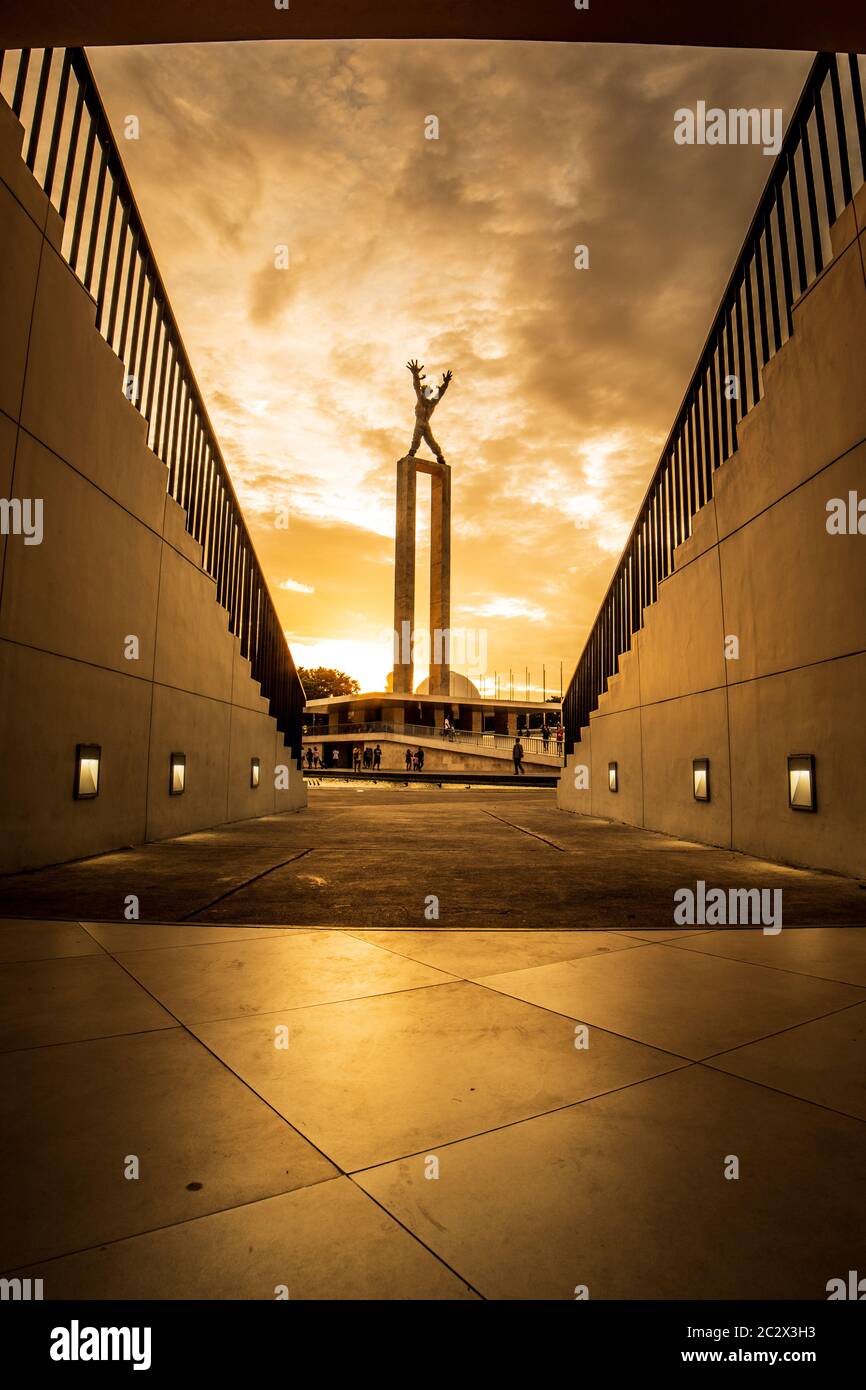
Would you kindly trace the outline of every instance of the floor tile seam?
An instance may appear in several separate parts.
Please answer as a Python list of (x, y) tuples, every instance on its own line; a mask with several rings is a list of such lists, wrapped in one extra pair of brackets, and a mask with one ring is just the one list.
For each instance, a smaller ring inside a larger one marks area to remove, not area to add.
[(152, 1034), (177, 1031), (179, 1027), (183, 1027), (172, 1018), (172, 1022), (150, 1028), (139, 1028), (117, 1033), (97, 1034), (48, 1042), (35, 1043), (20, 1047), (8, 1048), (0, 1048), (0, 1057), (10, 1057), (22, 1054), (63, 1047), (73, 1047), (84, 1044), (145, 1036)]
[[(586, 958), (582, 956), (569, 956), (556, 961), (550, 961), (524, 966), (519, 966), (512, 970), (507, 970), (495, 972), (488, 972), (488, 974), (502, 974), (515, 973), (518, 971), (542, 968), (547, 965), (554, 965), (568, 961)], [(428, 962), (423, 961), (416, 957), (400, 951), (395, 948), (377, 943), (366, 943), (376, 945), (401, 959), (410, 960), (419, 965), (427, 966), (427, 968), (438, 969), (442, 967), (430, 966)], [(446, 972), (454, 975), (454, 978), (466, 983), (478, 983), (478, 977), (467, 975), (460, 975), (457, 971)], [(354, 931), (383, 930), (380, 928), (359, 928), (357, 929), (347, 929), (346, 934), (352, 935)], [(645, 943), (638, 940), (634, 940), (634, 945), (637, 946), (656, 943)], [(421, 928), (396, 928), (393, 930), (426, 930)], [(500, 930), (524, 930), (522, 929), (503, 929)], [(626, 945), (623, 949), (630, 949)], [(611, 952), (611, 954), (617, 954), (617, 952)], [(450, 930), (446, 928), (442, 930)], [(595, 958), (591, 956), (588, 958)]]
[[(221, 1070), (234, 1078), (285, 1125), (309, 1145), (321, 1157), (334, 1166), (332, 1160), (302, 1134), (264, 1097), (242, 1076), (237, 1072), (202, 1039), (170, 1009), (165, 1006), (151, 991), (127, 971), (131, 979), (171, 1016), (176, 1019), (179, 1027), (194, 1044), (212, 1057), (218, 1064)], [(118, 962), (123, 969), (122, 963)]]
[(189, 923), (192, 917), (211, 909), (235, 894), (246, 890), (262, 879), (314, 852), (316, 847), (310, 846), (292, 855), (287, 859), (267, 867), (243, 882), (229, 889), (224, 893), (211, 900), (179, 919), (179, 923)]
[(209, 1211), (115, 1237), (54, 1255), (42, 1257), (0, 1271), (3, 1277), (21, 1274), (36, 1266), (52, 1264), (58, 1261), (98, 1252), (107, 1248), (197, 1223), (213, 1217), (237, 1211), (328, 1183), (348, 1179), (349, 1175), (342, 1171), (286, 1189), (280, 1189)]
[(265, 1018), (273, 1015), (333, 1007), (418, 992), (471, 982), (454, 977), (452, 978), (362, 995), (353, 995), (339, 998), (299, 1004), (278, 1006), (264, 1010), (204, 1019), (190, 1019), (181, 1025), (189, 1029), (259, 1018)]
[(425, 1241), (394, 1212), (375, 1196), (354, 1180), (353, 1174), (347, 1172), (346, 1176), (355, 1188), (366, 1197), (386, 1216), (392, 1221), (418, 1245), (430, 1255), (454, 1277), (474, 1293), (483, 1301), (487, 1301), (486, 1296), (450, 1263), (444, 1257)]
[[(278, 935), (293, 935), (296, 929), (284, 928), (276, 928), (259, 935), (247, 937), (235, 937), (224, 942), (216, 941), (179, 942), (162, 945), (144, 946), (102, 947), (104, 952), (113, 959), (122, 954), (141, 954), (151, 951), (193, 949), (210, 945), (240, 945), (257, 940), (267, 940)], [(227, 925), (226, 930), (230, 932), (234, 929), (232, 925)], [(182, 924), (164, 924), (169, 927)], [(203, 925), (202, 930), (209, 929)]]
[[(816, 975), (804, 970), (797, 970), (790, 967), (766, 962), (746, 960), (736, 956), (731, 956), (693, 947), (686, 948), (691, 954), (718, 961), (750, 966), (804, 979), (861, 991), (863, 995), (861, 1002), (866, 1001), (866, 984), (840, 980), (825, 976)], [(658, 946), (670, 946), (677, 951), (683, 949), (671, 941), (649, 943)]]
[(399, 1155), (357, 1168), (346, 1168), (346, 1175), (354, 1179), (367, 1173), (415, 1158), (425, 1157), (430, 1153), (468, 1143), (552, 1116), (568, 1110), (577, 1109), (599, 1099), (643, 1086), (668, 1076), (700, 1066), (698, 1061), (684, 1059), (681, 1065), (674, 1066), (648, 1076), (629, 1081), (594, 1092), (589, 1095), (506, 1121), (457, 1138), (445, 1140)]
[(700, 1064), (706, 1057), (721, 1056), (726, 1052), (740, 1049), (821, 1020), (860, 1006), (865, 1000), (854, 1000), (826, 1012), (751, 1039), (747, 1042), (738, 1044), (732, 1048), (698, 1057), (691, 1057), (676, 1052), (672, 1049), (591, 1021), (588, 1017), (565, 1013), (548, 1005), (543, 1005), (494, 988), (479, 981), (468, 981), (516, 1002), (525, 1003), (549, 1013), (606, 1033), (619, 1039), (673, 1057), (681, 1058), (689, 1063)]
[(536, 839), (562, 853), (567, 853), (566, 848), (545, 836), (537, 832), (518, 825), (501, 816), (496, 815), (487, 808), (481, 808), (484, 814), (500, 823), (528, 836)]
[(6, 966), (27, 965), (83, 959), (97, 959), (103, 956), (111, 957), (111, 953), (101, 948), (96, 951), (86, 951), (78, 952), (67, 955), (49, 955), (31, 956), (18, 959), (9, 959), (0, 961), (0, 972)]
[[(711, 1059), (704, 1058), (695, 1063), (697, 1067), (705, 1069), (739, 1082), (743, 1082), (747, 1084), (808, 1106), (815, 1110), (834, 1115), (846, 1120), (851, 1120), (857, 1124), (866, 1125), (866, 1118), (851, 1113), (809, 1098), (775, 1085), (714, 1066)], [(714, 1054), (721, 1057), (727, 1054)]]
[[(658, 1052), (684, 1062), (695, 1063), (701, 1060), (677, 1053), (668, 1048), (664, 1048), (591, 1021), (584, 1017), (580, 1017), (564, 1012), (549, 1005), (540, 1004), (533, 1000), (527, 1000), (484, 983), (483, 980), (466, 981), (500, 997), (535, 1008), (542, 1012), (591, 1028), (595, 1028), (622, 1041)], [(507, 974), (513, 972), (501, 972)]]
[(837, 1008), (804, 1020), (798, 1023), (791, 1024), (763, 1035), (747, 1043), (738, 1044), (734, 1047), (708, 1054), (697, 1060), (701, 1062), (706, 1062), (719, 1057), (727, 1056), (735, 1052), (742, 1051), (754, 1045), (812, 1025), (859, 1007), (863, 1004), (863, 1000), (849, 1002)]

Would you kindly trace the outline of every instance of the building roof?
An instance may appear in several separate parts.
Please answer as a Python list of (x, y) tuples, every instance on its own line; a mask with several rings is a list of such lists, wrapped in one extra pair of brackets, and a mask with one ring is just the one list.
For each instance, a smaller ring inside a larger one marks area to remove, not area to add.
[(364, 692), (356, 695), (332, 696), (307, 701), (305, 709), (309, 711), (325, 711), (331, 708), (357, 706), (368, 704), (376, 705), (391, 704), (434, 704), (451, 705), (455, 704), (492, 710), (497, 709), (531, 711), (557, 710), (562, 706), (559, 699), (546, 701), (490, 699), (479, 695), (471, 697), (459, 696), (420, 695), (415, 693), (373, 692)]

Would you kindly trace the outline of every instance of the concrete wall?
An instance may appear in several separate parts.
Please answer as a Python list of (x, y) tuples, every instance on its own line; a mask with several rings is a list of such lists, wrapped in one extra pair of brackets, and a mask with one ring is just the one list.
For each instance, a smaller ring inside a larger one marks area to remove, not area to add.
[[(20, 158), (21, 128), (4, 103), (0, 107), (0, 497), (43, 499), (43, 543), (26, 546), (23, 535), (0, 536), (0, 803), (0, 871), (11, 872), (305, 804), (303, 781), (240, 652), (180, 508), (166, 495), (167, 471), (147, 447), (145, 421), (122, 394), (123, 367), (94, 327), (95, 304), (60, 256), (61, 222)], [(96, 800), (75, 801), (72, 795), (75, 747), (79, 742), (102, 745), (102, 786)], [(179, 750), (187, 756), (187, 789), (182, 796), (169, 797), (169, 755)], [(289, 765), (289, 789), (275, 791), (274, 766)], [(250, 789), (251, 758), (261, 759), (261, 786)], [(125, 657), (130, 635), (139, 638), (138, 660)]]
[[(863, 188), (833, 229), (833, 261), (793, 308), (794, 334), (764, 369), (765, 396), (740, 425), (738, 451), (715, 476), (715, 498), (696, 516), (693, 535), (676, 551), (674, 568), (582, 735), (559, 782), (559, 805), (566, 810), (600, 816), (785, 862), (861, 875), (866, 874), (866, 534), (830, 535), (827, 529), (829, 499), (866, 494), (866, 192)], [(817, 813), (790, 810), (787, 793), (787, 756), (812, 753), (816, 758)], [(692, 759), (710, 759), (711, 801), (703, 803), (692, 797)], [(608, 762), (618, 762), (619, 791), (608, 791)], [(739, 656), (726, 659), (725, 636), (738, 638)]]

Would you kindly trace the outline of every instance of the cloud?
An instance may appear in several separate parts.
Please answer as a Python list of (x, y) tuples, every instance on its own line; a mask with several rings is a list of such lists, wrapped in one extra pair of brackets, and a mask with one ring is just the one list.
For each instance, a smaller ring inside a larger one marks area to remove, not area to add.
[(463, 613), (480, 617), (498, 617), (508, 619), (526, 619), (539, 622), (547, 619), (548, 615), (544, 608), (519, 598), (500, 596), (476, 607), (464, 607)]
[[(235, 485), (286, 624), (297, 631), (291, 606), (299, 601), (323, 640), (371, 642), (392, 623), (395, 463), (410, 444), (414, 403), (405, 361), (418, 356), (431, 376), (451, 366), (455, 378), (432, 423), (452, 468), (454, 612), (483, 596), (490, 668), (573, 666), (667, 435), (769, 169), (755, 147), (676, 146), (673, 112), (702, 98), (710, 105), (793, 107), (809, 62), (809, 54), (542, 43), (286, 42), (93, 50), (89, 55), (116, 134), (130, 110), (141, 117), (141, 139), (121, 142), (132, 185)], [(276, 587), (287, 572), (306, 574), (314, 593)], [(430, 485), (419, 482), (419, 534), (426, 535)], [(590, 247), (590, 270), (574, 269), (575, 245)], [(290, 531), (274, 534), (272, 516), (288, 506)], [(439, 140), (424, 139), (429, 114), (439, 117)], [(274, 266), (277, 245), (289, 247), (289, 269)], [(518, 583), (525, 611), (510, 609)], [(419, 553), (419, 590), (427, 583)]]
[(313, 594), (315, 591), (314, 587), (295, 580), (288, 577), (279, 584), (279, 589), (306, 594)]

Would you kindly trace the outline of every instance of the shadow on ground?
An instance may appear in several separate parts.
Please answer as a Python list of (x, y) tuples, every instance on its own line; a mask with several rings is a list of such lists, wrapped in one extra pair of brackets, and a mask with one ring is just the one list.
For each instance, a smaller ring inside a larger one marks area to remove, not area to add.
[(148, 921), (368, 927), (534, 928), (671, 929), (676, 889), (703, 881), (708, 887), (781, 889), (785, 926), (866, 925), (866, 886), (842, 876), (785, 866), (635, 828), (558, 811), (552, 790), (351, 786), (311, 787), (309, 807), (302, 812), (268, 816), (1, 880), (0, 914), (11, 917), (121, 921), (134, 895), (139, 918)]

